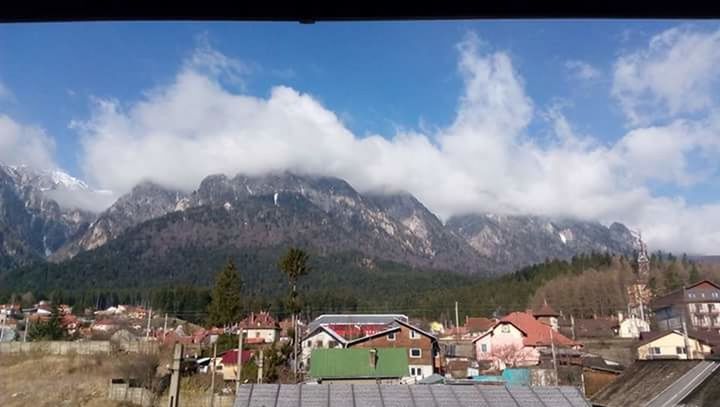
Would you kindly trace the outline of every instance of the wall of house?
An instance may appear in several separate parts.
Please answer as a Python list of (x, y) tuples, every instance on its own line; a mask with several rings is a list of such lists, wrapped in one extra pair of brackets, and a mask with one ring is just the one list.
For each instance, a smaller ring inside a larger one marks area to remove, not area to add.
[[(671, 333), (651, 342), (638, 346), (637, 352), (638, 354), (638, 359), (644, 360), (662, 357), (676, 357), (679, 359), (688, 359), (688, 354), (678, 354), (677, 347), (685, 347), (683, 336), (676, 333)], [(689, 346), (693, 353), (692, 358), (697, 359), (704, 358), (704, 354), (708, 354), (712, 348), (703, 344), (692, 338), (688, 338)], [(651, 348), (660, 348), (660, 354), (651, 353)]]
[[(417, 367), (425, 367), (423, 372), (430, 372), (425, 377), (431, 375), (434, 371), (433, 341), (428, 337), (419, 333), (416, 334), (415, 338), (411, 338), (410, 328), (401, 325), (399, 330), (394, 332), (395, 337), (392, 341), (388, 335), (384, 335), (354, 344), (352, 347), (365, 348), (408, 348), (408, 359), (409, 365)], [(411, 349), (415, 348), (420, 349), (421, 353), (421, 357), (412, 357)]]
[(272, 343), (276, 341), (277, 337), (277, 330), (273, 329), (248, 328), (244, 331), (247, 338), (263, 338), (265, 343)]
[(619, 324), (619, 329), (618, 336), (622, 338), (639, 338), (641, 332), (649, 332), (650, 328), (648, 323), (642, 319), (638, 318), (631, 317), (624, 320)]
[(338, 342), (335, 338), (323, 331), (319, 331), (314, 335), (303, 340), (301, 344), (301, 367), (309, 371), (309, 361), (313, 349), (320, 348), (341, 348), (345, 346), (342, 343)]

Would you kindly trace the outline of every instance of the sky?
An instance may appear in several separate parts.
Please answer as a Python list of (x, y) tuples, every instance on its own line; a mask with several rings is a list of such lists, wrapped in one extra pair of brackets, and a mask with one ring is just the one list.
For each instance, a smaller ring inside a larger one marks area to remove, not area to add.
[(80, 205), (98, 212), (145, 179), (191, 192), (207, 174), (256, 174), (283, 170), (341, 177), (360, 191), (410, 191), (444, 221), (452, 215), (475, 213), (532, 214), (625, 223), (658, 249), (716, 255), (720, 246), (720, 80), (720, 21), (490, 20), (486, 21), (322, 23), (69, 23), (0, 25), (0, 161), (46, 169), (60, 169), (107, 193), (84, 199)]

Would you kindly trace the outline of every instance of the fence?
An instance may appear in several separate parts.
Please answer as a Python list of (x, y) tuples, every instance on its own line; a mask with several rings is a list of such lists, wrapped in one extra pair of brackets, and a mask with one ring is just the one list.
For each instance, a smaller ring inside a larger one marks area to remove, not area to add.
[(110, 400), (117, 401), (122, 401), (145, 407), (152, 407), (157, 397), (149, 390), (143, 387), (137, 385), (131, 381), (127, 382), (122, 379), (112, 379), (110, 385), (108, 397)]
[[(209, 395), (183, 393), (181, 389), (179, 400), (181, 406), (208, 407), (211, 405)], [(233, 407), (235, 399), (235, 395), (225, 395), (215, 394), (213, 407)], [(161, 399), (159, 406), (165, 406), (168, 404), (168, 396), (164, 395)]]
[(0, 343), (0, 354), (25, 353), (44, 353), (56, 355), (76, 354), (83, 355), (106, 354), (110, 353), (111, 349), (111, 345), (109, 341), (77, 341), (73, 342), (65, 341), (40, 341), (38, 342), (12, 342)]

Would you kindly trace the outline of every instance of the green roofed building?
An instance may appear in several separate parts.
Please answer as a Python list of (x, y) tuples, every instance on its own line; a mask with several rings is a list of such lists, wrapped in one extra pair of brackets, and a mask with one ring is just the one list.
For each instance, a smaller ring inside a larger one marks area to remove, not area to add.
[(319, 348), (313, 350), (310, 359), (310, 376), (314, 379), (324, 383), (340, 382), (349, 383), (365, 383), (369, 382), (392, 383), (400, 383), (401, 379), (409, 376), (408, 359), (408, 350), (404, 348), (341, 348), (329, 349)]

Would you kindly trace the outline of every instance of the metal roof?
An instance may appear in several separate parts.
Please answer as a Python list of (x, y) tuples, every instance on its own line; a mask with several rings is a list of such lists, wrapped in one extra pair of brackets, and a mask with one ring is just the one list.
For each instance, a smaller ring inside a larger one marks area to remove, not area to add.
[(675, 406), (679, 405), (681, 401), (713, 374), (720, 366), (720, 362), (710, 361), (704, 361), (699, 363), (653, 399), (647, 405), (647, 407), (654, 407)]
[(408, 375), (408, 348), (381, 348), (375, 349), (377, 360), (376, 365), (372, 366), (370, 362), (370, 356), (372, 349), (361, 348), (327, 349), (320, 348), (312, 350), (310, 376), (319, 379), (342, 378), (400, 378)]
[(234, 407), (259, 407), (263, 406), (292, 407), (469, 407), (580, 407), (589, 407), (590, 405), (577, 388), (567, 386), (549, 387), (538, 387), (490, 385), (404, 385), (382, 384), (245, 384), (240, 386), (240, 390), (236, 398)]
[(311, 332), (321, 325), (334, 324), (389, 324), (395, 322), (395, 318), (408, 322), (408, 316), (401, 314), (324, 314), (319, 316), (308, 324), (308, 332)]

